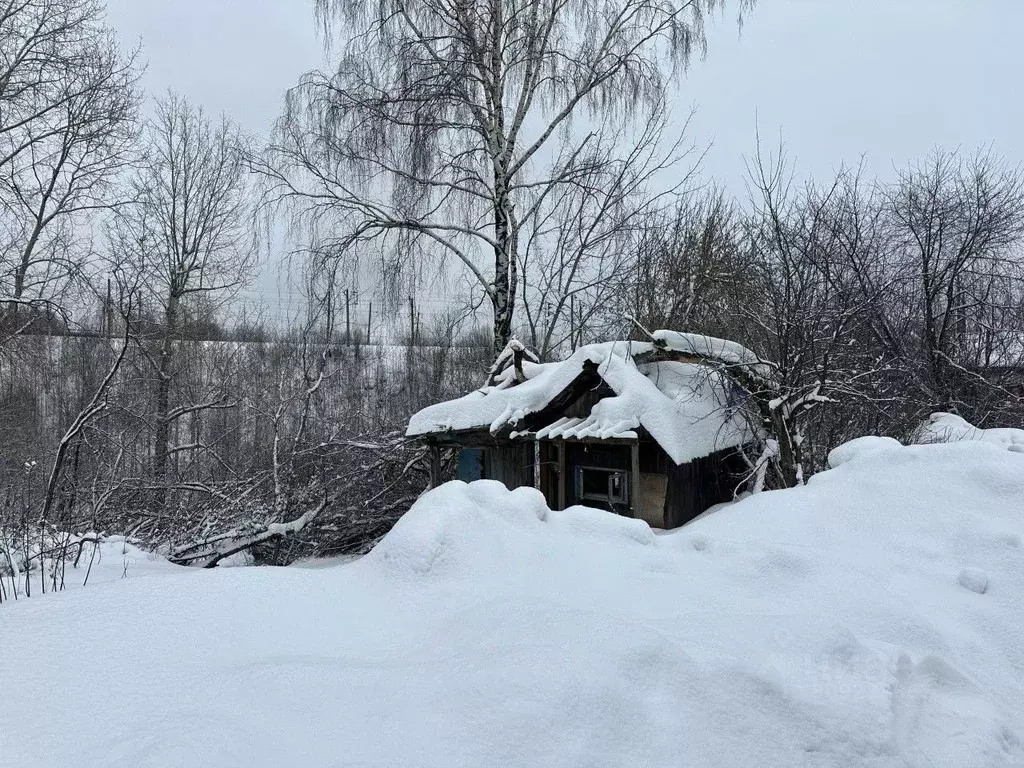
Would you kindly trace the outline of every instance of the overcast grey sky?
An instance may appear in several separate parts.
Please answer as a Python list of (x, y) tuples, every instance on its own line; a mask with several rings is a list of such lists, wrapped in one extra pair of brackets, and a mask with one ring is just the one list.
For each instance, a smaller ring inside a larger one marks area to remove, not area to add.
[[(776, 143), (780, 130), (802, 173), (827, 174), (839, 161), (856, 162), (863, 153), (872, 171), (883, 174), (937, 146), (972, 148), (986, 144), (1015, 161), (1024, 161), (1024, 100), (1021, 96), (1024, 50), (1018, 35), (1024, 26), (1024, 0), (760, 0), (739, 35), (731, 8), (712, 28), (709, 58), (695, 64), (681, 90), (682, 101), (699, 108), (690, 133), (697, 144), (714, 143), (704, 168), (736, 192), (742, 190), (743, 156), (754, 153), (756, 126), (767, 143)], [(312, 21), (311, 0), (108, 0), (110, 20), (128, 45), (141, 40), (148, 67), (145, 83), (151, 93), (173, 88), (214, 111), (226, 111), (253, 133), (265, 132), (279, 110), (282, 93), (304, 70), (320, 65), (324, 55)]]
[(856, 162), (863, 153), (872, 171), (883, 175), (938, 146), (972, 148), (989, 145), (1015, 162), (1024, 161), (1024, 100), (1021, 96), (1024, 60), (1020, 34), (1024, 24), (1024, 3), (1020, 0), (760, 0), (738, 40), (735, 28), (723, 23), (716, 28), (707, 60), (694, 68), (686, 88), (699, 107), (692, 132), (696, 138), (716, 141), (708, 170), (726, 176), (731, 185), (742, 173), (741, 155), (754, 153), (757, 124), (765, 140), (776, 141), (780, 130), (804, 171), (826, 174), (840, 161)]
[[(766, 144), (775, 147), (781, 132), (799, 175), (827, 176), (840, 162), (857, 163), (863, 154), (870, 172), (883, 176), (938, 146), (968, 149), (987, 145), (1015, 162), (1024, 162), (1024, 99), (1021, 95), (1024, 54), (1019, 38), (1024, 25), (1024, 0), (760, 0), (739, 34), (733, 7), (712, 28), (708, 59), (696, 62), (681, 88), (680, 116), (691, 103), (698, 108), (689, 133), (698, 145), (713, 143), (703, 170), (735, 194), (743, 194), (744, 157), (754, 154), (757, 128)], [(128, 45), (141, 41), (148, 68), (144, 85), (152, 94), (173, 88), (214, 112), (225, 111), (251, 132), (264, 135), (279, 111), (283, 92), (306, 70), (322, 65), (325, 57), (312, 18), (312, 0), (107, 0), (110, 20)], [(279, 282), (269, 271), (252, 293), (270, 298)]]

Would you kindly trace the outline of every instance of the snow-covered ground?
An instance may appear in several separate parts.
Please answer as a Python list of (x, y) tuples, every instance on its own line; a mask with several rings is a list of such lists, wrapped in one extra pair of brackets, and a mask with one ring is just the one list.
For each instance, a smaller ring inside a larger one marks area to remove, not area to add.
[(976, 427), (957, 415), (949, 413), (938, 412), (931, 415), (916, 431), (914, 442), (922, 444), (967, 441), (982, 441), (994, 443), (1015, 451), (1024, 452), (1024, 429), (1014, 428), (997, 428), (983, 429)]
[(591, 510), (548, 511), (533, 490), (507, 491), (493, 483), (449, 484), (424, 497), (370, 555), (332, 568), (172, 570), (0, 606), (0, 764), (23, 766), (466, 766), (637, 766), (974, 768), (1024, 766), (1024, 455), (988, 441), (904, 447), (885, 441), (866, 441), (836, 456), (836, 466), (797, 490), (759, 494), (711, 513), (676, 533), (656, 536), (642, 523)]
[(92, 532), (82, 535), (62, 535), (47, 537), (47, 551), (63, 544), (69, 554), (66, 560), (59, 562), (50, 556), (44, 559), (45, 570), (39, 568), (39, 543), (35, 535), (30, 537), (27, 548), (32, 555), (31, 568), (26, 574), (24, 562), (25, 545), (0, 534), (0, 598), (5, 602), (18, 600), (52, 591), (66, 591), (97, 584), (160, 573), (180, 573), (180, 568), (170, 563), (163, 557), (145, 550), (123, 536), (99, 536)]

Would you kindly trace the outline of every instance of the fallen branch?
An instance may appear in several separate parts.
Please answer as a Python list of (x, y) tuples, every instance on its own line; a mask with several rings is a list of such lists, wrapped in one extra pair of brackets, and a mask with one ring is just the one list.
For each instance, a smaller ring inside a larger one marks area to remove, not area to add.
[(328, 499), (325, 497), (317, 506), (306, 511), (302, 516), (288, 523), (271, 523), (256, 531), (221, 534), (211, 539), (180, 549), (169, 557), (170, 562), (180, 565), (207, 568), (213, 568), (223, 559), (268, 541), (298, 534), (326, 508)]

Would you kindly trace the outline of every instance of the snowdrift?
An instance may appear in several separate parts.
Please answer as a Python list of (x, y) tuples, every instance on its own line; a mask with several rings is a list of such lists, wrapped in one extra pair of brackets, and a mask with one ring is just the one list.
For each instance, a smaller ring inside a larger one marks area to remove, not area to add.
[[(66, 543), (70, 556), (62, 568), (57, 569), (56, 583), (59, 590), (70, 590), (92, 585), (153, 574), (178, 572), (179, 568), (160, 555), (143, 549), (138, 543), (119, 535), (105, 536), (91, 532), (81, 535), (59, 533), (48, 538), (47, 549)], [(9, 551), (0, 545), (0, 579), (3, 583), (2, 601), (21, 599), (31, 595), (39, 596), (54, 588), (54, 560), (47, 558), (45, 575), (40, 569), (38, 557), (40, 536), (35, 530), (28, 539), (31, 570), (25, 574), (25, 549), (17, 539)]]
[(984, 429), (976, 427), (958, 415), (944, 412), (938, 412), (933, 414), (916, 430), (912, 441), (921, 444), (927, 444), (969, 441), (981, 441), (994, 443), (1015, 451), (1024, 452), (1024, 429), (1014, 428), (998, 428)]
[(352, 564), (326, 569), (234, 569), (150, 576), (0, 607), (0, 671), (7, 697), (0, 714), (0, 764), (103, 766), (705, 766), (728, 768), (776, 766), (969, 767), (1024, 766), (1024, 455), (987, 440), (906, 447), (868, 440), (839, 453), (834, 467), (799, 489), (759, 494), (705, 516), (678, 532), (656, 536), (645, 524), (582, 508), (552, 513), (530, 488), (510, 492), (493, 482), (451, 483), (425, 495), (371, 554)]

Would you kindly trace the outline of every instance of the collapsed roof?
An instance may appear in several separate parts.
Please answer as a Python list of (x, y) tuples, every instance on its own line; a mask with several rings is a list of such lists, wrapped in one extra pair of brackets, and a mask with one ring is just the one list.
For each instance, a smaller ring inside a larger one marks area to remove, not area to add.
[[(722, 371), (699, 362), (659, 359), (655, 352), (666, 349), (697, 359), (711, 357), (727, 365), (762, 366), (755, 355), (738, 344), (708, 337), (661, 331), (654, 333), (655, 342), (616, 341), (584, 346), (562, 362), (538, 363), (523, 359), (518, 370), (510, 366), (493, 377), (493, 384), (459, 398), (429, 406), (414, 415), (408, 425), (407, 436), (437, 435), (485, 431), (514, 438), (581, 440), (638, 439), (642, 428), (678, 465), (751, 441), (753, 433), (740, 391)], [(598, 401), (585, 417), (560, 416), (558, 412), (580, 395), (579, 385), (594, 389), (603, 382), (615, 393)], [(548, 423), (537, 423), (537, 416), (552, 415)]]

